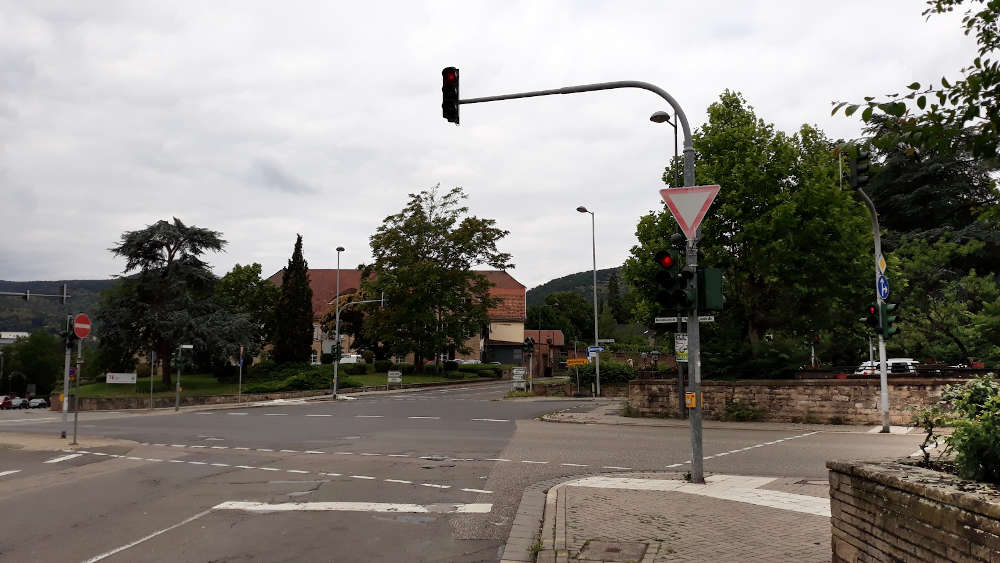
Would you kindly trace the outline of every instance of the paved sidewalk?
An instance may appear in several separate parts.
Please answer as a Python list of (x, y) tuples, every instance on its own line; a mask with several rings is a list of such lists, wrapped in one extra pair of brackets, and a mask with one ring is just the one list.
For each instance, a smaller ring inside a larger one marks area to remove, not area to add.
[[(519, 544), (509, 542), (503, 561), (565, 562), (572, 561), (632, 561), (646, 563), (666, 561), (710, 561), (714, 562), (777, 561), (802, 562), (831, 560), (828, 487), (826, 482), (782, 478), (718, 475), (708, 476), (704, 485), (688, 483), (681, 474), (653, 474), (601, 475), (572, 479), (549, 488), (544, 496), (544, 519), (536, 540), (527, 551)], [(519, 516), (530, 511), (519, 509)]]

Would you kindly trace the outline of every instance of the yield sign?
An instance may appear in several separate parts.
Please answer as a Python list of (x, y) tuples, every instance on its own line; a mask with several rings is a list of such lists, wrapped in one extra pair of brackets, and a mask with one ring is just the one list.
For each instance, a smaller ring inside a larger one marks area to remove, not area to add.
[(696, 232), (709, 208), (713, 202), (720, 188), (719, 185), (661, 189), (660, 193), (675, 219), (689, 240), (695, 238)]

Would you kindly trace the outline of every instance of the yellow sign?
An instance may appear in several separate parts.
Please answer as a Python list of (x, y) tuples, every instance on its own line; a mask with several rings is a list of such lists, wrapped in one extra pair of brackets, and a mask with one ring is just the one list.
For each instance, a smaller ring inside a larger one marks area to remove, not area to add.
[(688, 408), (697, 408), (697, 394), (692, 392), (686, 392), (685, 395), (685, 406)]
[(572, 367), (585, 365), (589, 363), (587, 358), (571, 358), (566, 361), (568, 367)]
[(64, 402), (65, 400), (65, 395), (62, 393), (60, 393), (59, 398), (60, 403)]

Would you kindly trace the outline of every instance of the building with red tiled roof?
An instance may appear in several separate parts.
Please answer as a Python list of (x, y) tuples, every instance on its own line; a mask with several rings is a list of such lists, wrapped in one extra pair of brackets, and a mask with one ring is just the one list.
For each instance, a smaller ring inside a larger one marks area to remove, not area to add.
[(551, 376), (554, 367), (565, 357), (565, 340), (562, 330), (542, 330), (524, 330), (524, 337), (533, 339), (535, 343), (532, 361), (532, 372), (535, 377)]
[[(521, 363), (521, 346), (524, 340), (524, 326), (526, 310), (526, 287), (504, 271), (486, 270), (476, 272), (484, 276), (491, 283), (490, 296), (501, 299), (499, 303), (489, 309), (489, 321), (488, 334), (475, 335), (465, 343), (471, 351), (467, 354), (455, 354), (455, 359), (473, 359), (481, 361), (499, 361), (503, 363)], [(308, 269), (308, 275), (313, 295), (312, 300), (314, 327), (313, 361), (318, 362), (321, 354), (330, 352), (333, 347), (333, 335), (326, 335), (319, 324), (337, 295), (337, 269)], [(361, 286), (362, 271), (357, 269), (340, 269), (340, 294), (345, 295), (357, 292)], [(353, 339), (342, 334), (344, 353), (353, 353)], [(269, 277), (268, 281), (280, 286), (284, 272), (284, 268)]]

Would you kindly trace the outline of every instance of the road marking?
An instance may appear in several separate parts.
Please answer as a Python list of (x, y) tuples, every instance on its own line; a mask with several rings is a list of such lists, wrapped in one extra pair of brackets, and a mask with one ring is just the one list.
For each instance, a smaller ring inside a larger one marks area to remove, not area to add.
[(42, 417), (38, 418), (18, 419), (0, 420), (0, 423), (23, 422), (36, 422), (47, 421), (58, 420), (58, 417)]
[(290, 470), (286, 470), (287, 472), (292, 473), (302, 474), (306, 474), (310, 473), (309, 471), (301, 470), (296, 470), (292, 469)]
[(199, 518), (211, 512), (214, 509), (208, 509), (186, 519), (173, 525), (155, 532), (137, 540), (96, 556), (84, 561), (84, 563), (94, 563), (101, 560), (128, 549), (155, 537), (172, 530)]
[(412, 484), (412, 481), (395, 479), (386, 479), (383, 481), (387, 482), (405, 484)]
[(182, 448), (186, 447), (186, 445), (182, 444), (171, 444), (171, 447)]
[(488, 458), (484, 460), (487, 461), (493, 461), (508, 462), (512, 461), (510, 459), (500, 458)]
[(71, 454), (54, 458), (46, 461), (43, 463), (56, 463), (80, 457), (84, 454), (76, 453), (75, 454)]
[(359, 455), (366, 456), (380, 456), (383, 454), (377, 453), (362, 453)]
[(291, 453), (301, 453), (297, 450), (285, 449), (281, 449), (280, 452)]
[(288, 413), (265, 413), (264, 416), (288, 416)]
[(230, 467), (230, 464), (220, 463), (211, 463), (212, 466), (229, 467)]
[(369, 480), (373, 480), (376, 478), (374, 477), (362, 475), (350, 475), (351, 478), (362, 479)]
[(337, 451), (339, 452), (334, 452), (335, 454), (340, 455), (353, 455), (353, 452)]
[(197, 465), (207, 465), (207, 462), (197, 461), (189, 461), (186, 463)]
[(231, 415), (242, 416), (248, 415), (247, 414), (249, 413), (241, 412), (230, 412), (225, 414)]
[(409, 457), (409, 454), (388, 454), (388, 457)]
[(211, 449), (227, 449), (230, 447), (226, 446), (211, 446)]
[(611, 466), (603, 466), (602, 468), (606, 469), (625, 470), (630, 470), (633, 468), (629, 467)]
[(172, 459), (167, 461), (174, 463), (185, 463), (185, 461), (181, 460)]
[(279, 468), (265, 467), (260, 467), (257, 469), (268, 471), (280, 471), (280, 469)]
[(441, 417), (429, 416), (409, 416), (408, 419), (428, 419), (439, 420), (440, 418)]
[(109, 455), (109, 454), (101, 452), (92, 452), (93, 455), (105, 456)]
[(336, 477), (341, 476), (343, 475), (339, 473), (332, 473), (326, 472), (328, 473), (321, 472), (320, 475), (332, 476)]
[(320, 451), (312, 450), (308, 450), (303, 453), (312, 454), (323, 454), (326, 452)]
[(128, 456), (124, 459), (133, 460), (145, 460), (144, 458), (131, 456)]
[(477, 513), (481, 514), (490, 513), (493, 504), (482, 503), (474, 504), (437, 504), (425, 505), (394, 503), (352, 502), (329, 502), (283, 503), (270, 504), (258, 502), (230, 501), (214, 506), (213, 510), (237, 510), (261, 513), (297, 511), (345, 511), (395, 513), (438, 513), (443, 514), (466, 513)]
[(469, 492), (479, 493), (486, 494), (493, 494), (493, 491), (487, 490), (476, 489), (468, 488), (464, 488), (460, 491)]
[(357, 415), (354, 417), (361, 418), (384, 418), (384, 415)]
[(451, 488), (451, 486), (447, 485), (434, 484), (430, 483), (422, 483), (421, 485), (423, 486), (435, 488), (446, 489)]
[(590, 466), (586, 464), (566, 463), (560, 463), (561, 466), (582, 467), (588, 467)]
[(235, 467), (245, 469), (257, 469), (257, 468), (253, 466), (242, 465), (238, 465)]
[(208, 446), (202, 445), (191, 445), (187, 447), (194, 448), (205, 448)]
[(272, 452), (274, 451), (273, 449), (263, 448), (257, 448), (256, 451), (268, 452)]
[(684, 463), (676, 463), (669, 465), (665, 466), (668, 468), (673, 468), (681, 466), (685, 464), (686, 462)]
[(334, 415), (330, 414), (308, 414), (305, 416), (310, 417), (330, 417)]
[(521, 460), (521, 463), (530, 464), (547, 464), (550, 462), (546, 461), (541, 461), (525, 460)]
[(164, 443), (154, 443), (153, 446), (166, 446), (166, 444)]
[(154, 458), (145, 458), (146, 461), (158, 462), (162, 462), (163, 461), (162, 459)]
[(21, 471), (20, 469), (16, 470), (9, 470), (0, 472), (0, 477), (1, 477), (17, 473)]
[(508, 422), (511, 420), (507, 419), (498, 419), (478, 418), (473, 418), (472, 421), (477, 421), (498, 422)]

